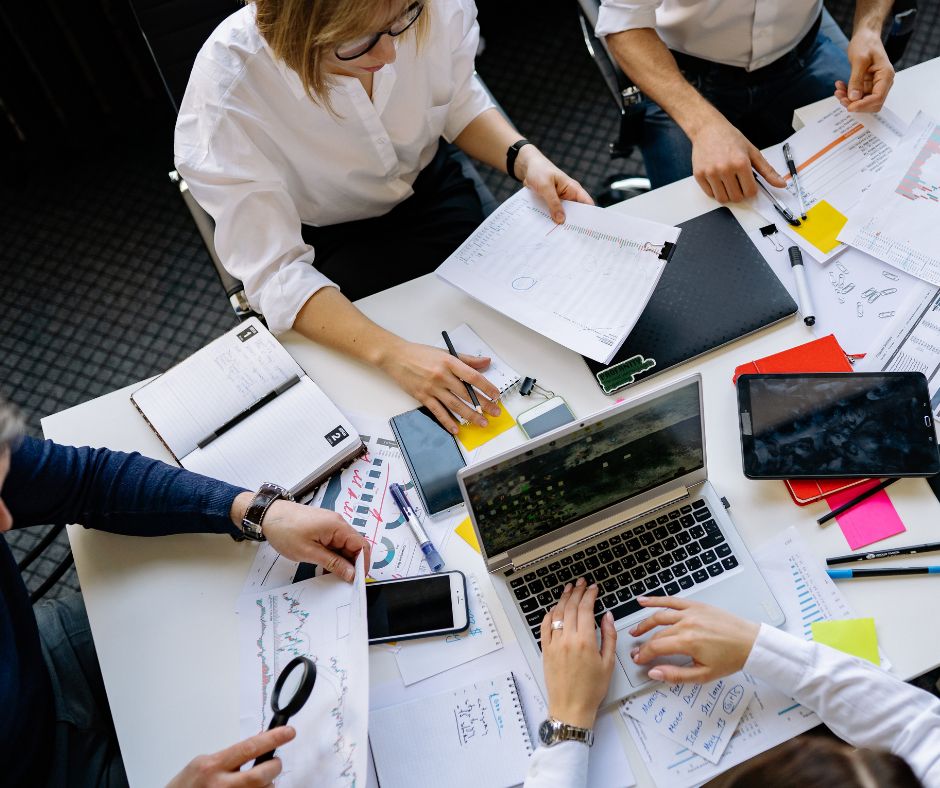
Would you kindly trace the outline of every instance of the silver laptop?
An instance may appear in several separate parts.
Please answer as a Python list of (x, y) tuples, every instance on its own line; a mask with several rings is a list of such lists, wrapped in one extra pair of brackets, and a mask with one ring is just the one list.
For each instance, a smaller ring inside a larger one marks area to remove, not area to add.
[(629, 652), (640, 641), (624, 630), (650, 614), (635, 600), (642, 595), (687, 596), (725, 608), (747, 618), (780, 626), (786, 618), (729, 517), (726, 503), (707, 479), (701, 377), (695, 375), (544, 435), (486, 461), (462, 469), (457, 477), (493, 583), (531, 666), (540, 665), (540, 623), (567, 583), (581, 576), (599, 584), (596, 618), (611, 610), (618, 630), (617, 665), (605, 703), (613, 702), (653, 684), (646, 674), (652, 665), (635, 666)]

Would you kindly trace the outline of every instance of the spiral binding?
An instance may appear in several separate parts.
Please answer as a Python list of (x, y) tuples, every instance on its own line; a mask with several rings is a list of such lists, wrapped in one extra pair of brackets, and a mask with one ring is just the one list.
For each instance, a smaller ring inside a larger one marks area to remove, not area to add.
[(521, 729), (524, 742), (527, 750), (527, 754), (531, 755), (533, 751), (532, 743), (529, 735), (529, 731), (520, 700), (517, 686), (513, 675), (511, 672), (507, 675), (508, 683), (514, 709)]
[(473, 591), (476, 597), (483, 618), (490, 634), (495, 644), (501, 646), (502, 642), (498, 629), (493, 620), (476, 578), (474, 575), (470, 575), (470, 579)]

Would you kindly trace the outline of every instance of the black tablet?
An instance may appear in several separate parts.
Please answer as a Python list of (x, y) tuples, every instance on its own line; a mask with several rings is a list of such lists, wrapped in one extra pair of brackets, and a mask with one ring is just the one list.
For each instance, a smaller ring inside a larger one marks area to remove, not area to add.
[(940, 472), (940, 460), (926, 377), (919, 372), (770, 374), (741, 375), (737, 382), (739, 420), (745, 476), (752, 479), (886, 477), (927, 476)]

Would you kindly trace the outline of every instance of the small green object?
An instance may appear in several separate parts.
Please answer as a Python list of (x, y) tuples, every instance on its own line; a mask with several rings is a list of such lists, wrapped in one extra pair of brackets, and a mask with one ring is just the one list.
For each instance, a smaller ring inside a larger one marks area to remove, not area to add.
[(652, 358), (647, 358), (638, 354), (598, 372), (596, 377), (603, 391), (607, 394), (611, 394), (618, 390), (635, 382), (640, 375), (656, 366), (656, 361)]

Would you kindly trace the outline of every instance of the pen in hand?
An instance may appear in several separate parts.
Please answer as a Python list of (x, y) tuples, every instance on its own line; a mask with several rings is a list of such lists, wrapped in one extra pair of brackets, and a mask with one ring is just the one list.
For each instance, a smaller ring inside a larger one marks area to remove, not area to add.
[[(477, 412), (482, 415), (482, 408), (471, 384), (465, 381), (463, 381), (474, 408)], [(459, 359), (459, 355), (455, 349), (447, 332), (443, 331), (441, 332), (449, 353), (455, 358)]]
[(763, 182), (759, 174), (752, 167), (752, 174), (757, 184), (771, 201), (775, 210), (792, 226), (800, 226), (801, 222), (793, 214), (786, 205), (781, 202), (769, 189)]

